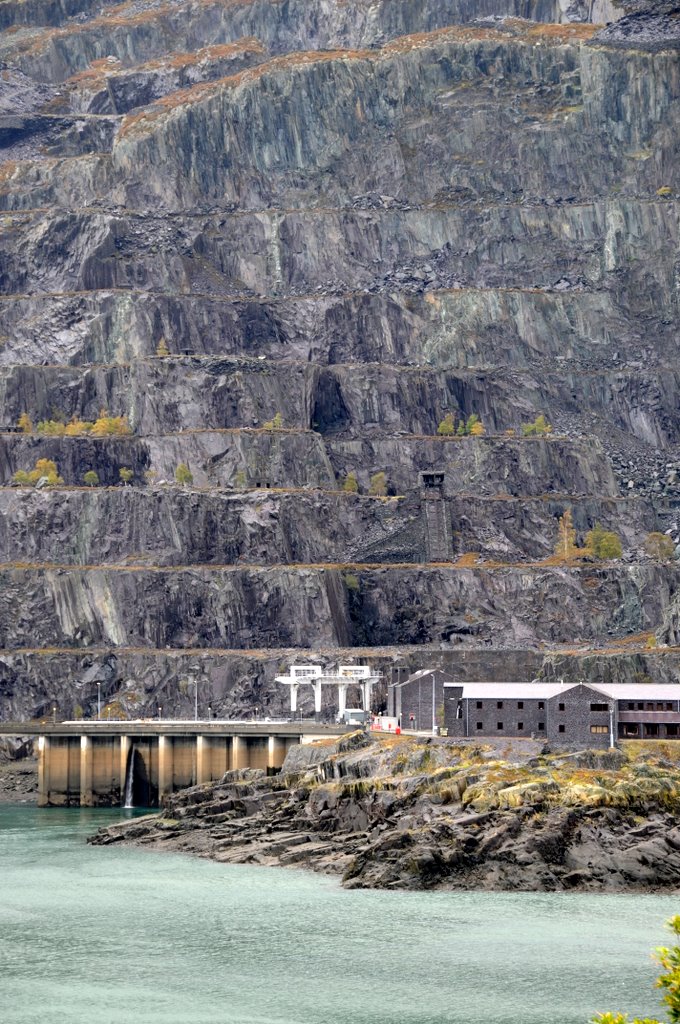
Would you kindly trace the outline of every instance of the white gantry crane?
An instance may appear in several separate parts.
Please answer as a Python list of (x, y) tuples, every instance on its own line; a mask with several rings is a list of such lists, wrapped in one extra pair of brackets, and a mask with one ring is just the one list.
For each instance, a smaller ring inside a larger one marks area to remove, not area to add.
[(366, 665), (338, 666), (337, 670), (326, 670), (320, 665), (292, 665), (287, 674), (276, 676), (276, 682), (290, 687), (290, 705), (292, 717), (297, 712), (297, 696), (299, 686), (305, 684), (311, 685), (314, 691), (315, 713), (320, 715), (322, 707), (322, 691), (324, 686), (337, 686), (338, 696), (338, 716), (342, 717), (346, 709), (347, 688), (351, 685), (359, 685), (362, 692), (363, 711), (370, 712), (372, 691), (373, 685), (382, 678), (381, 674), (375, 673)]

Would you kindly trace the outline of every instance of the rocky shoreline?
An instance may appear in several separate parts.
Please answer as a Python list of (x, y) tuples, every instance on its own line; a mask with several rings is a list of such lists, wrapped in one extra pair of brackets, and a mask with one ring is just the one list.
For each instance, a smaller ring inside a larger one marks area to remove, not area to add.
[(94, 844), (126, 843), (197, 855), (221, 862), (297, 867), (340, 875), (346, 888), (628, 891), (672, 890), (680, 887), (680, 765), (669, 745), (610, 752), (547, 753), (536, 742), (506, 743), (502, 747), (396, 737), (377, 739), (356, 733), (337, 742), (292, 748), (280, 775), (269, 777), (261, 770), (230, 771), (220, 781), (178, 792), (168, 799), (162, 813), (102, 828), (89, 841)]
[(37, 761), (31, 757), (18, 761), (0, 763), (0, 804), (29, 803), (36, 803), (38, 796), (38, 772)]

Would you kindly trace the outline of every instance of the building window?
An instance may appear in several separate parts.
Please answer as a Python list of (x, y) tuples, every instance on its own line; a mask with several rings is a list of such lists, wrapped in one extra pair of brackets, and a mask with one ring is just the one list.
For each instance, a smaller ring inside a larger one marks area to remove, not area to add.
[(502, 709), (503, 707), (503, 701), (498, 701), (497, 703), (497, 707), (498, 709)]
[(477, 722), (476, 724), (476, 728), (478, 731), (483, 729), (483, 723), (481, 722)]
[(590, 704), (590, 708), (591, 712), (604, 712), (608, 711), (608, 703), (599, 703), (595, 702)]
[(544, 731), (545, 729), (545, 723), (543, 722), (538, 722), (538, 731)]
[(608, 731), (608, 727), (605, 725), (591, 725), (590, 730), (591, 734), (606, 734)]
[(666, 727), (666, 735), (670, 737), (678, 737), (678, 724), (668, 724)]
[(565, 709), (565, 704), (564, 702), (560, 702), (558, 706), (559, 711), (564, 711)]
[(564, 733), (565, 731), (565, 726), (564, 724), (560, 724), (558, 727), (558, 732), (560, 733)]
[(545, 704), (543, 701), (539, 701), (538, 704), (538, 709), (540, 710), (544, 710)]
[(482, 709), (483, 705), (483, 702), (481, 701), (477, 701), (476, 704), (476, 708), (478, 709)]
[(522, 701), (518, 701), (517, 704), (517, 708), (519, 709), (523, 709), (524, 707), (524, 702)]
[(644, 705), (642, 702), (638, 702), (640, 703), (637, 703), (637, 710), (644, 710)]
[(628, 737), (633, 736), (638, 737), (638, 724), (630, 724), (626, 723), (623, 727), (623, 735)]
[(503, 722), (498, 722), (497, 725), (497, 729), (498, 731), (502, 731), (503, 729)]
[(517, 726), (517, 730), (519, 731), (523, 731), (523, 722), (518, 722)]
[(665, 710), (669, 711), (673, 711), (673, 707), (672, 702), (666, 702), (665, 705)]
[(658, 737), (659, 733), (659, 728), (658, 724), (645, 724), (644, 729), (644, 733), (646, 737)]

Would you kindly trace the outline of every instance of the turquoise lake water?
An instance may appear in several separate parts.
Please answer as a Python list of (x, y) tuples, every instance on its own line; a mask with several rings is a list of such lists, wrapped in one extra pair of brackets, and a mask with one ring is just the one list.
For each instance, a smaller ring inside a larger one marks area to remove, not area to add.
[(660, 1012), (649, 951), (665, 939), (663, 921), (680, 910), (680, 900), (670, 896), (588, 896), (569, 894), (392, 893), (342, 890), (336, 881), (300, 871), (219, 865), (186, 857), (119, 848), (89, 848), (84, 840), (98, 825), (119, 819), (121, 812), (22, 808), (0, 807), (0, 1022), (7, 1024), (357, 1024), (585, 1024), (595, 1010), (622, 1009), (643, 1015)]

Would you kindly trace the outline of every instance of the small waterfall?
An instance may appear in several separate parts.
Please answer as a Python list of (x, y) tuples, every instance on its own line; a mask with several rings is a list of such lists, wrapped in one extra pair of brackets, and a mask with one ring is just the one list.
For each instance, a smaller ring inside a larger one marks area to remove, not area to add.
[(124, 808), (134, 808), (133, 793), (135, 755), (134, 749), (129, 759), (125, 788)]

